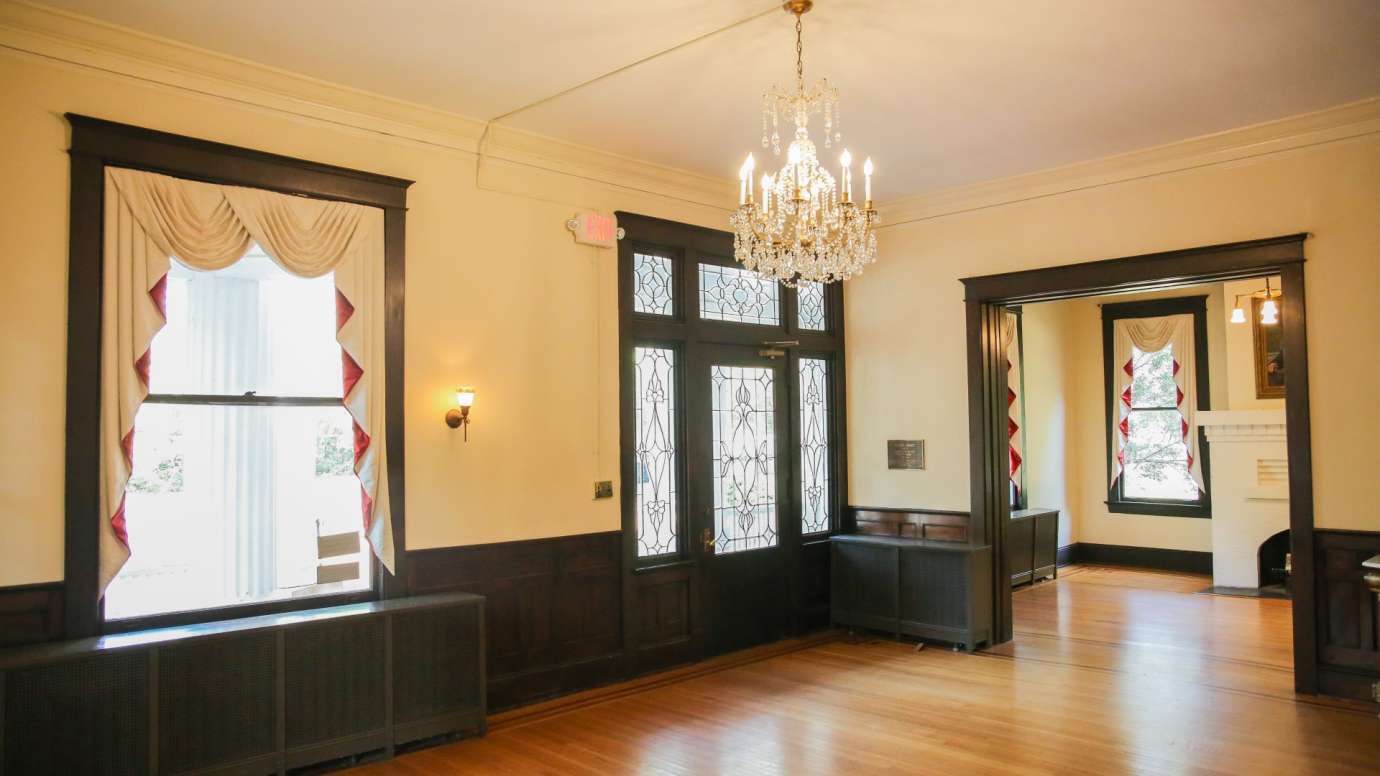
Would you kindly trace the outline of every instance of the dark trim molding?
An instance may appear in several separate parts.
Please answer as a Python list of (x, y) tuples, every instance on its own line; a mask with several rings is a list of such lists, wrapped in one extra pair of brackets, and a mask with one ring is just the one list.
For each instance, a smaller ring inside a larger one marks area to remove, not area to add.
[(968, 352), (970, 487), (974, 539), (991, 543), (994, 548), (994, 641), (1004, 642), (1012, 637), (1011, 603), (1005, 556), (1006, 532), (1010, 508), (1001, 486), (1007, 466), (1004, 451), (1006, 377), (999, 339), (1001, 307), (1013, 304), (1178, 287), (1199, 283), (1280, 274), (1282, 281), (1284, 350), (1290, 366), (1289, 389), (1286, 396), (1290, 502), (1290, 529), (1293, 564), (1293, 632), (1295, 687), (1301, 693), (1316, 693), (1319, 688), (1318, 625), (1315, 618), (1314, 512), (1311, 463), (1311, 429), (1304, 284), (1304, 242), (1308, 235), (1303, 233), (1256, 240), (963, 279), (965, 290)]
[(1212, 574), (1212, 552), (1207, 552), (1145, 547), (1083, 543), (1075, 543), (1058, 549), (1058, 565), (1063, 566), (1072, 563), (1084, 563), (1126, 566), (1167, 571)]
[[(377, 596), (389, 598), (404, 594), (406, 556), (403, 407), (405, 216), (408, 181), (69, 113), (65, 115), (72, 128), (70, 151), (69, 273), (67, 373), (69, 377), (93, 372), (101, 359), (104, 173), (107, 166), (144, 170), (206, 182), (261, 188), (295, 195), (352, 202), (383, 209), (385, 224), (385, 279), (387, 360), (384, 366), (390, 500), (394, 529), (396, 579), (376, 562)], [(64, 634), (66, 639), (93, 636), (104, 631), (97, 587), (99, 488), (99, 383), (89, 380), (67, 379)], [(222, 609), (212, 615), (204, 613), (158, 618), (159, 625), (227, 615)], [(297, 608), (315, 608), (342, 602), (338, 597), (325, 596), (301, 602)], [(236, 610), (236, 614), (257, 614), (257, 610)]]

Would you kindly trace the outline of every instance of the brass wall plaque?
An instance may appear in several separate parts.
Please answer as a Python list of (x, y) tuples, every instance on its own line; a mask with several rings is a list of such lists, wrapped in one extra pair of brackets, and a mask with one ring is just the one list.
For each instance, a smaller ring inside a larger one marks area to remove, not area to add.
[(925, 445), (924, 440), (887, 440), (887, 451), (888, 469), (897, 470), (925, 470)]

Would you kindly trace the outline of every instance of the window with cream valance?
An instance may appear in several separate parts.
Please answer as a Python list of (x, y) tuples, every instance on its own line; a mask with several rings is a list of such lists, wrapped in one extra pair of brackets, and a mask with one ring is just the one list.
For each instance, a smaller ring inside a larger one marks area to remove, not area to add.
[(98, 592), (103, 593), (133, 552), (126, 524), (127, 489), (133, 469), (135, 418), (149, 393), (154, 338), (166, 324), (169, 275), (176, 264), (196, 272), (218, 272), (232, 267), (253, 251), (293, 278), (330, 280), (334, 287), (334, 335), (340, 351), (339, 404), (348, 412), (350, 465), (359, 487), (358, 506), (363, 535), (380, 563), (392, 573), (395, 567), (389, 492), (385, 414), (385, 250), (383, 209), (347, 202), (292, 196), (255, 188), (210, 184), (130, 169), (107, 167), (105, 171), (100, 386), (100, 505)]
[(1183, 516), (1210, 516), (1210, 507), (1204, 475), (1205, 456), (1196, 419), (1197, 411), (1208, 407), (1204, 298), (1198, 297), (1103, 305), (1109, 415), (1109, 510), (1115, 511)]

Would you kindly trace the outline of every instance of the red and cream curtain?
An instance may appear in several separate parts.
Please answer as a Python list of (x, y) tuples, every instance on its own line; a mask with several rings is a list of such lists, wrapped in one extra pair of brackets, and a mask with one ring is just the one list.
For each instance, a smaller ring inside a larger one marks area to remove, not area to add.
[(1206, 492), (1201, 470), (1198, 436), (1195, 420), (1197, 401), (1196, 393), (1194, 319), (1191, 313), (1159, 317), (1117, 319), (1113, 323), (1115, 377), (1114, 396), (1118, 412), (1116, 427), (1113, 432), (1114, 442), (1111, 483), (1115, 484), (1125, 465), (1125, 447), (1130, 431), (1135, 348), (1146, 353), (1158, 352), (1170, 344), (1173, 360), (1173, 377), (1177, 387), (1177, 403), (1181, 416), (1181, 432), (1187, 448), (1190, 475), (1201, 491)]
[(355, 204), (296, 197), (257, 189), (209, 184), (127, 169), (107, 168), (105, 186), (101, 386), (101, 435), (100, 591), (104, 591), (130, 556), (124, 513), (125, 490), (132, 469), (134, 417), (148, 393), (151, 341), (165, 323), (166, 277), (173, 258), (196, 270), (216, 270), (235, 264), (255, 242), (287, 272), (306, 278), (334, 272), (337, 303), (337, 340), (341, 346), (344, 406), (353, 418), (355, 470), (361, 484), (362, 518), (367, 539), (381, 562), (392, 572), (394, 565), (385, 450), (384, 221), (382, 210)]
[(1021, 371), (1019, 342), (1017, 336), (1017, 316), (1012, 312), (1003, 310), (1001, 331), (1003, 352), (1006, 356), (1008, 370), (1007, 379), (1009, 466), (1009, 476), (1018, 496), (1021, 489), (1018, 471), (1023, 462), (1023, 455), (1025, 451), (1023, 421), (1019, 392), (1021, 388)]

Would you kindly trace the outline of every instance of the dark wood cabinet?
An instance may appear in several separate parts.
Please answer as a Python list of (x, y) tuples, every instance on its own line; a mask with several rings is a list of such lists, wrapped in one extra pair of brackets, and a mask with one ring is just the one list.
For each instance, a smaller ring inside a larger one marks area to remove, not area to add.
[(1058, 510), (1032, 508), (1012, 511), (1008, 532), (1006, 552), (1013, 586), (1032, 582), (1042, 578), (1057, 578), (1058, 523), (1059, 515)]
[(955, 542), (850, 534), (831, 537), (831, 615), (834, 625), (866, 628), (952, 643), (970, 650), (990, 641), (991, 601), (991, 547)]

